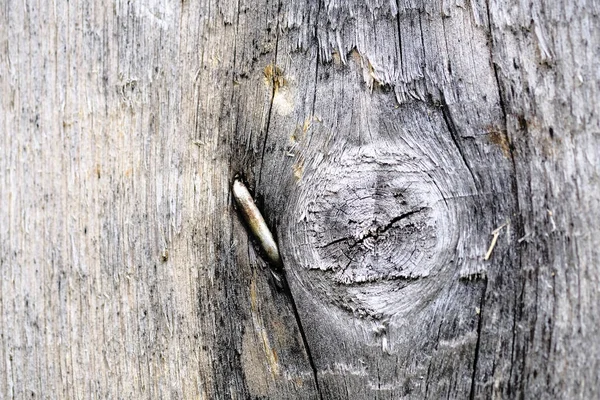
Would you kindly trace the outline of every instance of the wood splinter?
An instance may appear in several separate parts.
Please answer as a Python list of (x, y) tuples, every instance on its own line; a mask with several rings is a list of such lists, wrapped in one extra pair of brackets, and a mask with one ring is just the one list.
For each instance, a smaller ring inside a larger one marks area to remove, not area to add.
[(278, 248), (273, 236), (264, 219), (257, 207), (250, 193), (243, 182), (239, 178), (235, 178), (233, 184), (233, 196), (242, 216), (256, 241), (262, 250), (268, 262), (272, 268), (271, 271), (277, 284), (281, 287), (283, 286), (282, 277), (272, 269), (279, 270), (282, 268), (282, 263)]
[(484, 261), (488, 261), (490, 259), (492, 252), (494, 249), (496, 245), (500, 232), (508, 223), (504, 223), (499, 227), (495, 229), (492, 233), (493, 237), (490, 245), (483, 259)]

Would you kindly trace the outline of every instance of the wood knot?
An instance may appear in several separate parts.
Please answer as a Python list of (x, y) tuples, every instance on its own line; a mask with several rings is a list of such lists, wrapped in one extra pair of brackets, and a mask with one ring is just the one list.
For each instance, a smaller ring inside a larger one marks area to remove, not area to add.
[(408, 151), (399, 151), (394, 147), (367, 146), (346, 151), (342, 154), (321, 163), (313, 170), (309, 180), (305, 180), (292, 215), (302, 216), (291, 229), (288, 239), (292, 241), (293, 257), (299, 263), (298, 275), (302, 282), (313, 294), (359, 317), (380, 319), (414, 306), (434, 294), (439, 284), (428, 281), (429, 277), (448, 267), (450, 250), (457, 238), (454, 209), (447, 204), (439, 185), (451, 184), (451, 179), (436, 178), (431, 174), (436, 168), (431, 159), (425, 160)]

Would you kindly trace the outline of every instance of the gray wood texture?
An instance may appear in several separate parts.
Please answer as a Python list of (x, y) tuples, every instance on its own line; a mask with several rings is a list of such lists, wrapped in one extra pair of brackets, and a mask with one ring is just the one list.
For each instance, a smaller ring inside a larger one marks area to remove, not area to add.
[[(594, 1), (437, 0), (347, 1), (85, 1), (58, 2), (5, 0), (0, 11), (0, 398), (402, 399), (487, 398), (591, 399), (600, 397), (600, 103), (600, 4)], [(280, 290), (232, 204), (231, 183), (241, 173), (277, 239), (288, 284)]]

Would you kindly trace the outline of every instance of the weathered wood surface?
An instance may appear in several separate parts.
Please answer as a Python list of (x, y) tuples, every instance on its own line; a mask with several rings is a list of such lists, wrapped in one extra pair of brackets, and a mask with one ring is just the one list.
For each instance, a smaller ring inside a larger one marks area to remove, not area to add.
[[(600, 124), (599, 117), (600, 9), (595, 2), (537, 1), (259, 2), (207, 1), (157, 2), (6, 2), (0, 9), (0, 206), (0, 398), (394, 398), (596, 398), (600, 396), (600, 309), (599, 288)], [(277, 237), (291, 293), (277, 289), (232, 205), (231, 184), (235, 173), (242, 173)]]

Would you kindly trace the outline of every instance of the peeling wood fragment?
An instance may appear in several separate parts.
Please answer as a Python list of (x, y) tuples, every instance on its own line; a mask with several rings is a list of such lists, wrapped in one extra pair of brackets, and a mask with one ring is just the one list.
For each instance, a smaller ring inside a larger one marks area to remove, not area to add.
[(507, 226), (508, 223), (504, 223), (499, 227), (495, 229), (492, 233), (493, 237), (489, 247), (484, 257), (484, 261), (488, 261), (489, 260), (494, 249), (496, 245), (500, 232), (503, 228)]

